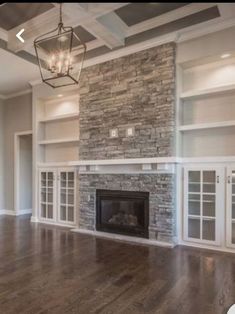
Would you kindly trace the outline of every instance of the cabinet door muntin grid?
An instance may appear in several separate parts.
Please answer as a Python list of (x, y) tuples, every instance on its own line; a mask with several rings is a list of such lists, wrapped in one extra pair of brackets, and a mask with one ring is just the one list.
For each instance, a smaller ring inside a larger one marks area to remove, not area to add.
[(219, 173), (216, 169), (204, 168), (189, 168), (185, 167), (184, 194), (184, 239), (193, 242), (199, 242), (207, 244), (218, 244), (219, 240), (218, 233), (218, 212), (219, 208), (218, 201), (217, 192), (220, 181)]
[(59, 170), (59, 178), (58, 176), (59, 184), (59, 204), (58, 208), (59, 212), (58, 214), (58, 218), (61, 223), (72, 224), (76, 223), (75, 222), (76, 216), (75, 208), (76, 204), (75, 196), (76, 192), (76, 174), (74, 170), (73, 170), (61, 169), (63, 170)]
[(49, 170), (51, 171), (45, 170), (40, 170), (40, 175), (39, 173), (40, 179), (40, 196), (39, 200), (40, 204), (40, 219), (45, 220), (55, 220), (55, 210), (54, 212), (55, 204), (55, 176), (56, 174), (54, 170)]

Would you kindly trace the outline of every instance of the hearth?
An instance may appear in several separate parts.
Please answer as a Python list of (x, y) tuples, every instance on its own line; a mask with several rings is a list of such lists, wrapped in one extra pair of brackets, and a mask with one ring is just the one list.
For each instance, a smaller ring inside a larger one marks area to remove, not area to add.
[(102, 190), (96, 189), (96, 229), (99, 231), (121, 234), (132, 236), (140, 236), (138, 237), (148, 238), (149, 210), (149, 193), (147, 192), (124, 191), (110, 190)]

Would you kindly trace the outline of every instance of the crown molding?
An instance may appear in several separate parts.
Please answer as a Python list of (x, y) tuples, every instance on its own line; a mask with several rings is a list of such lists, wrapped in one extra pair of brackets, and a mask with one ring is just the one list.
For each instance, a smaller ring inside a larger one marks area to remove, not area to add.
[(6, 95), (1, 95), (0, 93), (0, 99), (5, 100), (6, 100), (20, 96), (32, 93), (32, 90), (30, 89), (26, 89), (26, 90), (19, 92)]
[(172, 34), (165, 35), (158, 37), (142, 42), (127, 47), (121, 48), (115, 51), (107, 53), (103, 55), (89, 59), (84, 62), (84, 68), (97, 64), (112, 60), (118, 58), (135, 53), (148, 49), (165, 44), (171, 42), (175, 42), (177, 39), (177, 33), (170, 33)]

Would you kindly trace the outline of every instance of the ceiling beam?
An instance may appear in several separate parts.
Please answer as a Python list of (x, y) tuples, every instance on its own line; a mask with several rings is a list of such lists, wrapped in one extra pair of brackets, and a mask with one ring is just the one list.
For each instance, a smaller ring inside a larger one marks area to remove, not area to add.
[(85, 29), (97, 38), (101, 40), (106, 47), (107, 45), (110, 49), (124, 45), (125, 36), (127, 29), (127, 25), (112, 11), (121, 6), (118, 4), (109, 4), (103, 3), (98, 4), (84, 3), (63, 3), (63, 11), (72, 19), (78, 18)]
[(122, 46), (125, 44), (125, 40), (127, 29), (127, 27), (125, 23), (113, 12), (111, 12), (97, 19), (91, 20), (88, 22), (83, 24), (82, 26), (89, 32), (111, 49)]
[[(35, 38), (40, 35), (47, 32), (51, 29), (58, 24), (59, 16), (58, 3), (53, 3), (55, 7), (51, 9), (10, 30), (8, 33), (8, 49), (17, 52), (21, 50), (26, 50), (31, 47)], [(92, 20), (95, 20), (103, 15), (108, 14), (109, 12), (127, 4), (128, 3), (100, 3), (96, 4), (88, 3), (63, 3), (63, 21), (65, 25), (69, 25), (75, 27), (84, 23), (87, 23)], [(25, 42), (23, 43), (16, 39), (16, 35), (23, 27), (25, 30), (23, 36)], [(116, 34), (113, 34), (114, 39)], [(102, 20), (101, 22), (101, 28), (102, 26)], [(105, 26), (102, 27), (105, 29)], [(104, 44), (102, 41), (102, 45)]]
[(3, 41), (8, 41), (8, 32), (3, 29), (0, 27), (0, 39), (5, 40)]

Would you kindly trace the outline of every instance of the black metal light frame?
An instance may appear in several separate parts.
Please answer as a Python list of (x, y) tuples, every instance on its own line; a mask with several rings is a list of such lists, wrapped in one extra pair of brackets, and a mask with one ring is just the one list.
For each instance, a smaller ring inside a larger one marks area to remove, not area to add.
[[(74, 85), (79, 83), (80, 74), (82, 69), (85, 55), (86, 51), (86, 47), (85, 43), (82, 43), (80, 39), (74, 31), (73, 27), (69, 26), (64, 26), (62, 20), (62, 4), (60, 4), (60, 21), (57, 27), (57, 28), (54, 29), (44, 34), (37, 37), (34, 41), (34, 48), (35, 50), (41, 77), (43, 82), (54, 88), (57, 88), (65, 86)], [(79, 43), (79, 46), (83, 49), (82, 58), (80, 62), (81, 64), (79, 71), (76, 77), (72, 76), (71, 71), (69, 66), (68, 69), (64, 75), (62, 75), (55, 77), (44, 78), (43, 73), (41, 61), (46, 62), (46, 61), (40, 59), (38, 52), (38, 49), (41, 49), (40, 44), (46, 41), (49, 41), (59, 37), (61, 37), (67, 35), (70, 34), (70, 42), (68, 46), (69, 53), (70, 57), (72, 52), (73, 46), (73, 38), (75, 37)], [(71, 79), (71, 83), (54, 86), (50, 81), (58, 79), (63, 77), (67, 77)]]

